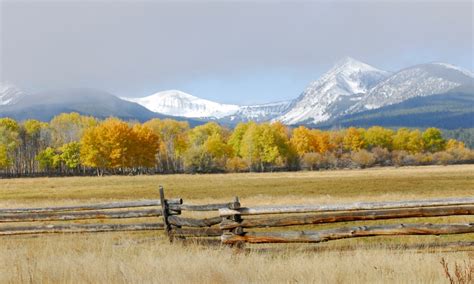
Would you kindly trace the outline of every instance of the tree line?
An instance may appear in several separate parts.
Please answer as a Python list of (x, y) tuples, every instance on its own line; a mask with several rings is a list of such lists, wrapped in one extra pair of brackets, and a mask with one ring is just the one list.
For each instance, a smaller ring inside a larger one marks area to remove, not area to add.
[(423, 130), (402, 128), (394, 130), (377, 126), (366, 129), (353, 127), (326, 131), (304, 127), (290, 128), (280, 123), (239, 123), (233, 130), (212, 122), (191, 128), (187, 122), (165, 119), (153, 119), (144, 123), (128, 122), (115, 118), (101, 120), (76, 113), (64, 113), (55, 117), (48, 123), (35, 120), (18, 122), (10, 118), (0, 118), (0, 175), (5, 176), (131, 174), (172, 173), (253, 172), (292, 170), (310, 170), (380, 166), (391, 166), (462, 163), (474, 162), (474, 152), (455, 139), (444, 139), (442, 131), (434, 127)]

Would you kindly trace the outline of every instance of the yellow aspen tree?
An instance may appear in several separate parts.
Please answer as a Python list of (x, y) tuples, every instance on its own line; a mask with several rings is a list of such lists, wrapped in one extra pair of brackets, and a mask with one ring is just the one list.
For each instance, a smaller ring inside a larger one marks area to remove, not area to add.
[(156, 157), (160, 146), (159, 137), (149, 128), (145, 126), (140, 124), (135, 124), (132, 129), (133, 134), (132, 153), (132, 166), (135, 167), (146, 168), (150, 168), (155, 165)]
[(344, 137), (343, 142), (345, 149), (351, 151), (358, 151), (364, 148), (365, 147), (365, 143), (361, 129), (357, 129), (353, 127), (351, 127), (347, 129), (347, 130)]
[(365, 133), (364, 137), (368, 147), (371, 148), (377, 147), (384, 148), (391, 150), (393, 147), (393, 138), (394, 134), (395, 134), (393, 130), (384, 128), (379, 126), (376, 126), (369, 128)]
[(299, 156), (302, 156), (307, 153), (312, 152), (316, 152), (317, 150), (317, 141), (315, 144), (314, 133), (313, 134), (312, 131), (307, 128), (303, 126), (299, 126), (293, 130), (291, 140), (290, 138), (290, 143), (292, 144)]

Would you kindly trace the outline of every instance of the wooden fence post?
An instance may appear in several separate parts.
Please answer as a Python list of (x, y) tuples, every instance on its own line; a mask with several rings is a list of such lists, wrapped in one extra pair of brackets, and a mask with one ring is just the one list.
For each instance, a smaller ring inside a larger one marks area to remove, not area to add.
[(163, 186), (160, 185), (159, 188), (160, 197), (160, 201), (162, 209), (162, 214), (164, 221), (164, 226), (165, 232), (171, 243), (173, 240), (173, 238), (171, 232), (171, 227), (168, 219), (169, 213), (169, 207), (166, 199), (165, 199)]
[[(242, 221), (240, 214), (237, 214), (233, 215), (222, 217), (222, 221), (223, 223), (230, 220), (234, 222), (241, 223)], [(236, 227), (231, 229), (226, 232), (224, 230), (223, 234), (228, 234), (239, 235), (244, 235), (243, 227), (242, 226), (238, 226)], [(239, 198), (236, 196), (233, 201), (228, 205), (228, 209), (239, 209), (241, 204), (240, 203)], [(232, 245), (232, 246), (238, 249), (243, 249), (245, 245), (245, 242), (237, 242), (233, 244)]]

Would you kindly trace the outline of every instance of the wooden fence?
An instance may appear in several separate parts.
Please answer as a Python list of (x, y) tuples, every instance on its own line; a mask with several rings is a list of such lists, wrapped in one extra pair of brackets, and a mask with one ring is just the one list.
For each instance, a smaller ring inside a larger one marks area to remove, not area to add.
[(330, 229), (311, 231), (297, 231), (263, 232), (247, 231), (253, 228), (265, 228), (312, 225), (343, 222), (423, 217), (433, 217), (463, 215), (474, 215), (474, 197), (462, 198), (415, 201), (381, 202), (355, 203), (332, 205), (304, 205), (282, 206), (265, 206), (233, 209), (223, 208), (219, 210), (219, 214), (223, 218), (219, 228), (225, 231), (221, 238), (222, 243), (227, 244), (252, 243), (316, 243), (333, 240), (348, 238), (389, 235), (434, 235), (453, 234), (474, 233), (474, 223), (430, 224), (426, 223), (343, 227)]
[[(0, 236), (10, 235), (52, 233), (69, 233), (156, 230), (163, 230), (170, 240), (189, 238), (203, 238), (220, 239), (220, 243), (232, 245), (247, 243), (289, 243), (294, 242), (315, 243), (346, 238), (391, 235), (433, 235), (474, 233), (474, 223), (425, 224), (401, 224), (341, 227), (332, 229), (324, 229), (309, 231), (299, 230), (272, 231), (272, 228), (298, 226), (315, 226), (328, 223), (425, 217), (434, 217), (464, 215), (474, 215), (474, 197), (415, 201), (379, 202), (365, 202), (330, 205), (305, 205), (242, 207), (237, 197), (227, 203), (197, 205), (185, 204), (182, 199), (165, 199), (164, 189), (160, 187), (160, 199), (57, 207), (8, 209), (0, 209)], [(214, 212), (214, 216), (203, 218), (191, 218), (181, 215), (185, 212)], [(112, 219), (132, 219), (136, 222), (109, 223)], [(43, 223), (39, 225), (20, 225), (32, 222)], [(147, 218), (148, 222), (137, 222), (143, 218)], [(80, 223), (92, 220), (96, 223)]]
[[(8, 208), (0, 209), (0, 236), (32, 234), (59, 233), (74, 233), (97, 232), (158, 230), (164, 230), (171, 240), (193, 237), (210, 237), (218, 238), (222, 235), (222, 231), (219, 227), (221, 220), (217, 213), (220, 208), (237, 209), (241, 205), (235, 202), (199, 205), (183, 204), (183, 199), (165, 199), (164, 190), (160, 186), (160, 200), (147, 200), (68, 206), (33, 208)], [(209, 218), (188, 218), (181, 216), (183, 211), (192, 212), (199, 212), (214, 211), (216, 216)], [(134, 219), (128, 222), (116, 223), (113, 219)], [(138, 222), (146, 218), (150, 222)], [(90, 222), (94, 222), (85, 224), (82, 222)]]

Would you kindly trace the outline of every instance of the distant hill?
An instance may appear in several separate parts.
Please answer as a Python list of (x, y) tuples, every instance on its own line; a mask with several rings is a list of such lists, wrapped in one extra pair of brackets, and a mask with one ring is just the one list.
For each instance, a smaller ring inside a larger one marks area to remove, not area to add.
[(409, 99), (400, 103), (383, 107), (373, 110), (365, 111), (354, 114), (341, 117), (331, 121), (315, 125), (317, 127), (327, 128), (334, 127), (348, 127), (352, 126), (361, 127), (368, 127), (376, 125), (387, 127), (436, 127), (445, 129), (474, 128), (474, 88), (470, 90), (464, 88), (454, 90), (447, 93), (423, 97), (417, 97)]
[[(60, 113), (77, 112), (84, 115), (90, 115), (99, 118), (104, 118), (112, 116), (127, 120), (137, 120), (142, 122), (154, 118), (171, 118), (179, 120), (185, 120), (182, 118), (169, 116), (152, 112), (139, 104), (122, 100), (111, 94), (103, 91), (92, 89), (66, 89), (21, 96), (16, 103), (0, 106), (0, 117), (11, 117), (18, 120), (33, 119), (44, 121), (48, 121)], [(185, 119), (192, 124), (201, 124), (201, 122), (192, 120)]]

